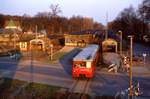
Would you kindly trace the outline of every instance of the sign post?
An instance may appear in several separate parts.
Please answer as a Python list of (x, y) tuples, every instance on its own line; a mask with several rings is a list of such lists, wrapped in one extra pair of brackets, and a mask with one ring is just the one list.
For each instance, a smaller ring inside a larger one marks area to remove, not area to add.
[(145, 65), (146, 63), (146, 58), (147, 54), (145, 53), (143, 53), (144, 63)]

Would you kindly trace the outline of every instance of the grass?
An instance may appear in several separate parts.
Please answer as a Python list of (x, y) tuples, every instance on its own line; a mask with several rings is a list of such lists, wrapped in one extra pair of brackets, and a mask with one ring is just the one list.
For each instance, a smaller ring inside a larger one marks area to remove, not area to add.
[(31, 83), (25, 88), (24, 92), (29, 94), (33, 94), (31, 95), (37, 98), (47, 99), (51, 99), (55, 97), (56, 92), (60, 89), (60, 87), (52, 86), (43, 84), (35, 83)]
[[(0, 85), (0, 99), (9, 99), (11, 95), (12, 96), (14, 97), (12, 98), (17, 99), (28, 99), (26, 98), (31, 99), (53, 99), (55, 97), (56, 93), (60, 88), (61, 87), (52, 86), (44, 84), (37, 83), (33, 83), (27, 84), (28, 82), (18, 80), (6, 78), (4, 79), (4, 83)], [(15, 92), (25, 84), (26, 84), (28, 85), (24, 87), (19, 93), (14, 96), (13, 96)]]
[(1, 85), (0, 86), (1, 91), (13, 92), (14, 91), (18, 89), (18, 88), (26, 83), (25, 81), (15, 80), (9, 79), (11, 78), (4, 78), (4, 83)]
[(52, 58), (53, 58), (51, 61), (52, 63), (57, 62), (65, 55), (68, 53), (66, 52), (59, 52), (55, 54), (54, 54)]

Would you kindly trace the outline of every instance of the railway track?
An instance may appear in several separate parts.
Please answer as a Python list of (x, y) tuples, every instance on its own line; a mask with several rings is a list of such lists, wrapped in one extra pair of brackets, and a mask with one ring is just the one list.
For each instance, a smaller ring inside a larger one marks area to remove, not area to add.
[(88, 95), (88, 92), (90, 81), (89, 79), (85, 80), (75, 80), (72, 85), (70, 89), (69, 90), (70, 94), (68, 95), (67, 99), (89, 99), (87, 93)]

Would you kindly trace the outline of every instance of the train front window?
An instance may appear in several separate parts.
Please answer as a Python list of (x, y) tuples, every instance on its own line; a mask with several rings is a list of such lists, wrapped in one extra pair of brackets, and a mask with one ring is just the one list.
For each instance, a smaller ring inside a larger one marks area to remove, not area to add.
[(86, 62), (86, 68), (91, 68), (91, 62)]
[(85, 63), (76, 63), (74, 66), (75, 68), (79, 68), (86, 67)]

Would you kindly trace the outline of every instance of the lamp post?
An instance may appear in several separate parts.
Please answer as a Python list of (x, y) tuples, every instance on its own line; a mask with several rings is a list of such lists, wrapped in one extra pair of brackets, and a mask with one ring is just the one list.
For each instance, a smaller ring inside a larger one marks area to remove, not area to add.
[(52, 61), (53, 57), (53, 44), (51, 44), (50, 47), (50, 58)]
[(108, 38), (108, 11), (106, 14), (106, 27), (105, 40), (109, 39)]
[(146, 64), (146, 58), (147, 54), (145, 53), (142, 54), (144, 59), (144, 64)]
[(120, 54), (122, 57), (122, 31), (118, 31), (120, 35)]
[(14, 30), (13, 30), (14, 42), (14, 51), (16, 48), (16, 35)]
[(133, 84), (132, 79), (132, 62), (133, 58), (132, 60), (133, 52), (133, 36), (128, 36), (130, 39), (130, 70), (129, 74), (130, 78), (130, 91), (129, 96), (130, 94), (129, 99), (132, 99), (133, 97), (133, 86), (132, 82)]

